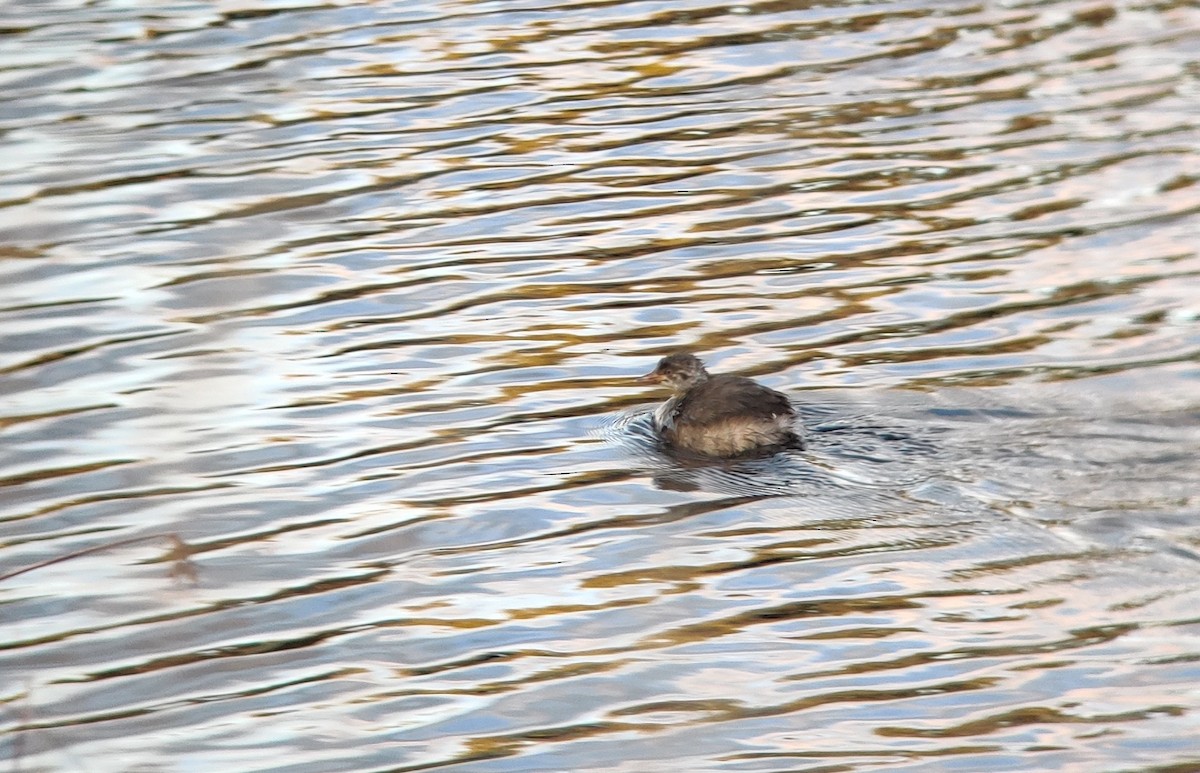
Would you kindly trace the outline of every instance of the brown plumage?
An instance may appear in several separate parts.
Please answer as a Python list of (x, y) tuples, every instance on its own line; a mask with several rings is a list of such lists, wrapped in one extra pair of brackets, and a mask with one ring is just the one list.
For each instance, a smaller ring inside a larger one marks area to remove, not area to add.
[(791, 447), (801, 447), (801, 441), (793, 428), (795, 410), (786, 396), (747, 378), (733, 375), (710, 375), (698, 358), (689, 354), (675, 354), (661, 360), (654, 371), (642, 377), (641, 381), (668, 384), (676, 393), (655, 412), (654, 423), (664, 440), (670, 445), (685, 452), (714, 457), (730, 457)]

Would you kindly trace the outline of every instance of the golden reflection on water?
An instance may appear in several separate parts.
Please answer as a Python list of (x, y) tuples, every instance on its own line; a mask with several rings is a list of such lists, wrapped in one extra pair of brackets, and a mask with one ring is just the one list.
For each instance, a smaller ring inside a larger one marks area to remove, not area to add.
[[(565, 2), (525, 6), (447, 1), (254, 8), (63, 5), (27, 10), (4, 27), (0, 239), (0, 565), (2, 605), (0, 759), (21, 770), (258, 770), (685, 770), (1190, 769), (1197, 765), (1195, 629), (1198, 329), (1200, 15), (1191, 3), (845, 3)], [(739, 464), (689, 465), (661, 452), (640, 410), (657, 396), (631, 383), (657, 357), (681, 347), (796, 396), (809, 435), (807, 451)], [(154, 541), (176, 537), (187, 545), (164, 558)], [(182, 557), (195, 575), (171, 576)]]

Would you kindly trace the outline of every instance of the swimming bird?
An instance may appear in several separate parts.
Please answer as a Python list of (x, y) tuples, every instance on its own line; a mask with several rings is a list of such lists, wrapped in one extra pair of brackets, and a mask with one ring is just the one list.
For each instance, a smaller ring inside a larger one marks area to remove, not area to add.
[(687, 353), (676, 353), (661, 359), (654, 370), (638, 380), (645, 383), (663, 383), (675, 392), (654, 414), (654, 426), (668, 445), (681, 451), (711, 457), (732, 457), (802, 447), (802, 441), (794, 428), (796, 413), (789, 399), (783, 394), (744, 377), (726, 374), (710, 375), (699, 358)]

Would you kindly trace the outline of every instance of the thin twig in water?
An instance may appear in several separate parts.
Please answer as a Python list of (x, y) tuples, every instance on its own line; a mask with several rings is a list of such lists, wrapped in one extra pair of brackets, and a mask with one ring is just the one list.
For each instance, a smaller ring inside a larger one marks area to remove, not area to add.
[(172, 546), (166, 557), (172, 562), (172, 576), (179, 578), (186, 578), (192, 582), (196, 581), (196, 571), (189, 559), (190, 547), (176, 533), (147, 535), (119, 540), (85, 548), (28, 565), (0, 575), (0, 583), (22, 574), (72, 559), (146, 541), (166, 539), (171, 541)]

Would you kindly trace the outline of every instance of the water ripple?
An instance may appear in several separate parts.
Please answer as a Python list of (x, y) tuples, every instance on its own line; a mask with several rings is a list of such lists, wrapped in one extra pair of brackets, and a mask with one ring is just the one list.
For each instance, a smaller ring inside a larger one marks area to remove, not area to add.
[[(754, 2), (565, 0), (477, 4), (446, 1), (251, 6), (50, 3), (0, 15), (0, 124), (9, 150), (0, 161), (0, 564), (6, 636), (0, 642), (0, 754), (21, 770), (170, 768), (176, 759), (217, 770), (691, 770), (1190, 769), (1195, 766), (1197, 505), (1200, 224), (1200, 12), (1189, 3)], [(727, 464), (682, 460), (660, 446), (646, 415), (657, 395), (631, 383), (658, 357), (680, 348), (702, 353), (712, 370), (749, 375), (794, 397), (809, 440), (805, 450)]]

